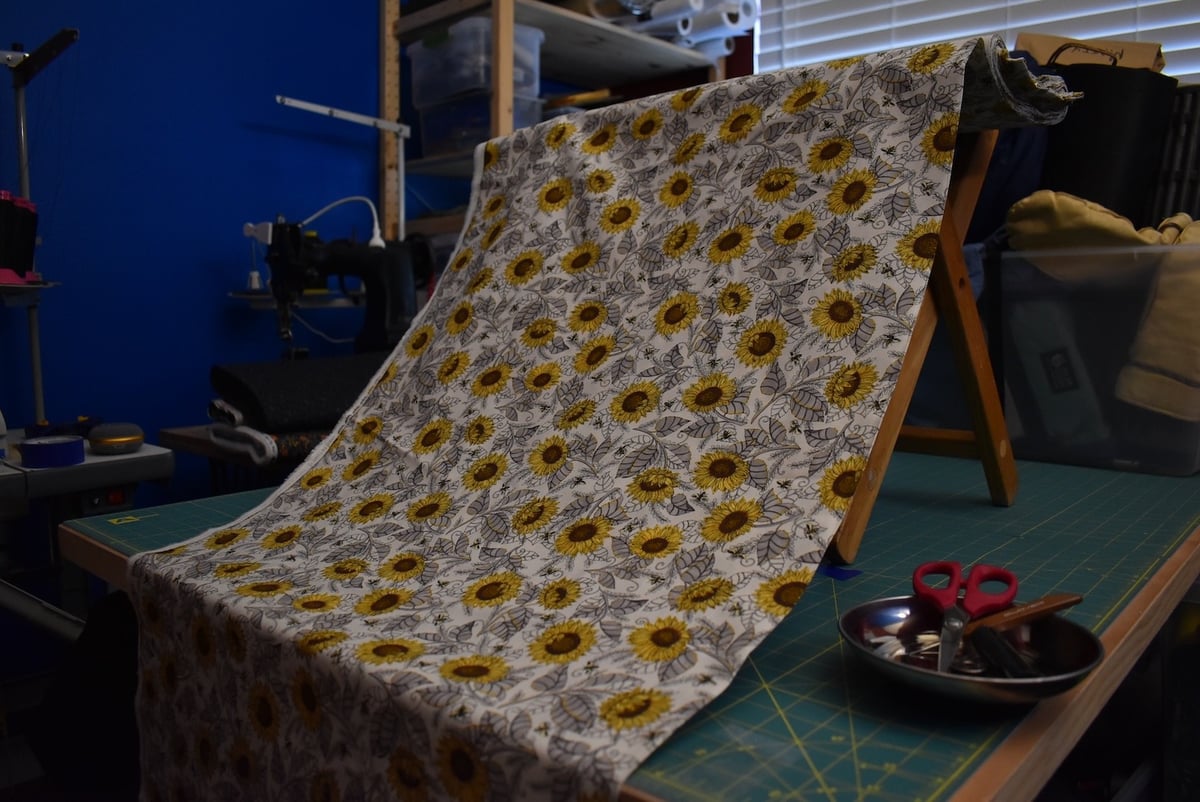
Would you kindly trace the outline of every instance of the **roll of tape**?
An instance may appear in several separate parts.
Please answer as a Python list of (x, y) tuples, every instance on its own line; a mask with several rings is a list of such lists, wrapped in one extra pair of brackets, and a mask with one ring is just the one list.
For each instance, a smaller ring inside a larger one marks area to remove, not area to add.
[(19, 444), (22, 466), (28, 468), (45, 468), (62, 467), (82, 463), (85, 459), (85, 442), (83, 437), (70, 435), (29, 438)]

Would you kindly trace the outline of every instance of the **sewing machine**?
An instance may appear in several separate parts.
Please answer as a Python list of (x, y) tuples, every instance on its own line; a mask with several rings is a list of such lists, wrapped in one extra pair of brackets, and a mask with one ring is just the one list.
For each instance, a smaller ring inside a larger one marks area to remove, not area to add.
[(355, 351), (359, 353), (391, 349), (398, 343), (418, 310), (416, 287), (427, 280), (433, 269), (433, 256), (427, 240), (413, 236), (401, 242), (385, 242), (376, 234), (368, 244), (341, 239), (324, 242), (312, 231), (305, 230), (304, 223), (289, 223), (281, 217), (274, 222), (247, 226), (246, 234), (267, 244), (266, 260), (271, 269), (269, 288), (275, 304), (279, 335), (287, 346), (287, 357), (299, 355), (292, 345), (292, 312), (305, 290), (326, 289), (329, 277), (338, 276), (342, 291), (346, 293), (345, 278), (350, 276), (359, 278), (365, 300), (364, 325), (355, 339)]

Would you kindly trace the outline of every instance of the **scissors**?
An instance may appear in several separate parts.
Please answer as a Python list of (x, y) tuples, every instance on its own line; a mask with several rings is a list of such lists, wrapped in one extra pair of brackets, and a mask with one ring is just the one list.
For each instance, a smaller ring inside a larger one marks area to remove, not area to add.
[[(1018, 585), (1016, 575), (1004, 568), (987, 565), (974, 565), (964, 579), (961, 563), (954, 561), (929, 561), (918, 566), (912, 575), (915, 596), (939, 607), (943, 612), (943, 623), (940, 636), (938, 656), (938, 672), (948, 672), (962, 642), (965, 627), (971, 619), (1008, 608), (1016, 597)], [(949, 580), (945, 587), (932, 587), (927, 581), (928, 577), (945, 575)], [(1006, 586), (1000, 593), (984, 590), (983, 584), (990, 581), (1001, 582)]]

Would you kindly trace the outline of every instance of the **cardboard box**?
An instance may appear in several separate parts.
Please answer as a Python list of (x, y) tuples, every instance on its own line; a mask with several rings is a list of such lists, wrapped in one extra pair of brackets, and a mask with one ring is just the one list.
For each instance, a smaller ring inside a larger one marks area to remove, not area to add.
[[(1021, 32), (1017, 37), (1014, 50), (1027, 52), (1041, 65), (1048, 65), (1057, 50), (1058, 56), (1053, 58), (1055, 64), (1113, 64), (1110, 55), (1117, 58), (1115, 66), (1150, 69), (1159, 73), (1165, 68), (1166, 62), (1159, 43), (1110, 40), (1083, 40), (1048, 34)], [(1068, 44), (1078, 44), (1084, 47), (1062, 47)]]

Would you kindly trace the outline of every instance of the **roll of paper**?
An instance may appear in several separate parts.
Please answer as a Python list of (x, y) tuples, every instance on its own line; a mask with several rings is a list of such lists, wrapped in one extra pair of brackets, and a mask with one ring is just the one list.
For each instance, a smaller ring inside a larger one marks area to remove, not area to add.
[(754, 25), (758, 16), (758, 5), (756, 0), (740, 0), (735, 3), (724, 3), (714, 8), (708, 9), (695, 17), (688, 38), (694, 43), (715, 39), (740, 36)]
[(640, 23), (635, 26), (627, 26), (631, 30), (644, 34), (666, 38), (673, 38), (686, 37), (690, 32), (693, 22), (693, 17), (689, 15), (665, 21), (657, 21), (652, 20)]
[(734, 48), (734, 41), (732, 37), (726, 37), (707, 40), (695, 43), (693, 49), (703, 54), (709, 58), (714, 60), (731, 55)]
[(704, 10), (705, 0), (659, 0), (651, 7), (649, 20), (641, 21), (629, 26), (631, 30), (647, 33), (654, 34), (660, 30), (664, 30), (669, 33), (668, 24), (684, 18), (694, 17)]

